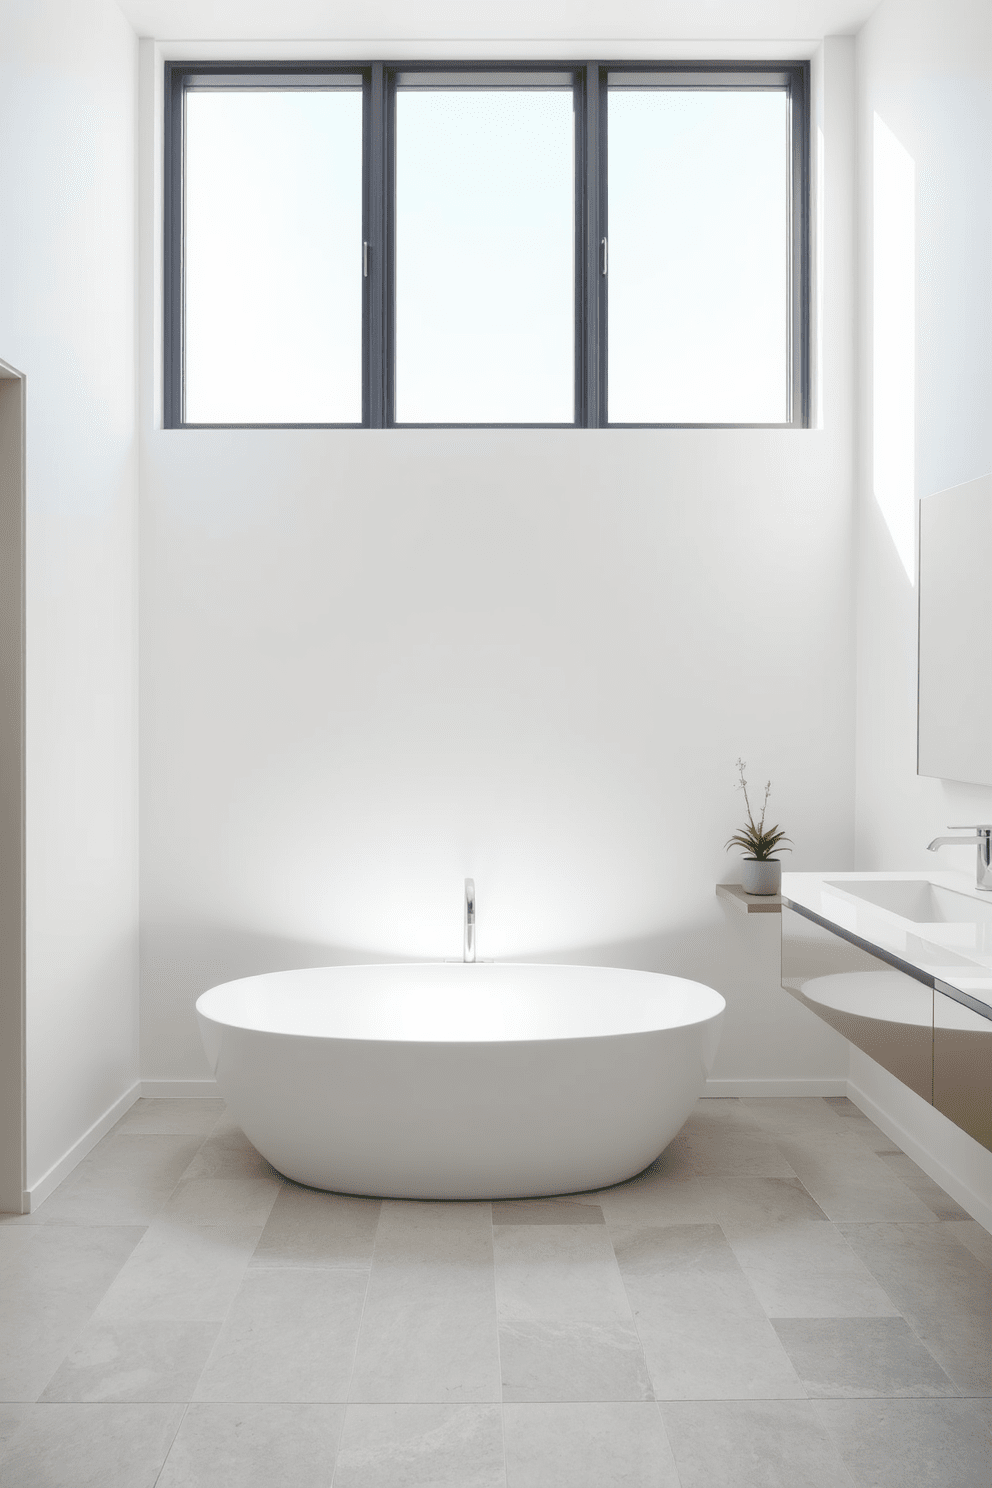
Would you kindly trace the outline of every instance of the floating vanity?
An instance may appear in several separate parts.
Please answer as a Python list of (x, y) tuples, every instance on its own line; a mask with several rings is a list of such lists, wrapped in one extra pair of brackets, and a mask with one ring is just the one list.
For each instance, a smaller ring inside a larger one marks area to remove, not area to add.
[(988, 1149), (992, 1149), (992, 895), (980, 893), (959, 873), (790, 873), (782, 876), (782, 987)]

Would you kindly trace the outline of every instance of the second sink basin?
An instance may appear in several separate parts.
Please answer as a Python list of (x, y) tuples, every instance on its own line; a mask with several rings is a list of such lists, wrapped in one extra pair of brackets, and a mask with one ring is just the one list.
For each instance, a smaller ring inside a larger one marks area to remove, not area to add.
[(826, 887), (839, 890), (914, 922), (927, 924), (950, 923), (992, 925), (992, 905), (924, 880), (839, 880), (827, 882)]

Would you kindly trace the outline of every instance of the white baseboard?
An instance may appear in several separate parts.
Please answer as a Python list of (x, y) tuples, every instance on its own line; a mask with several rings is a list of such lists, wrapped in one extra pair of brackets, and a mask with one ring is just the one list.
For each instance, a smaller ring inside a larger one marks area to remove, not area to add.
[(146, 1079), (141, 1082), (140, 1093), (143, 1098), (161, 1098), (174, 1099), (197, 1098), (220, 1098), (216, 1080), (211, 1078), (205, 1079)]
[(983, 1227), (992, 1233), (992, 1154), (958, 1128), (933, 1107), (864, 1055), (854, 1058), (858, 1051), (852, 1051), (852, 1074), (848, 1091), (849, 1098), (888, 1136)]
[(810, 1097), (841, 1096), (848, 1094), (848, 1080), (844, 1077), (832, 1078), (816, 1077), (810, 1078), (755, 1079), (738, 1080), (708, 1078), (702, 1097)]
[(34, 1212), (121, 1118), (141, 1095), (141, 1082), (135, 1082), (68, 1150), (25, 1194), (23, 1213)]

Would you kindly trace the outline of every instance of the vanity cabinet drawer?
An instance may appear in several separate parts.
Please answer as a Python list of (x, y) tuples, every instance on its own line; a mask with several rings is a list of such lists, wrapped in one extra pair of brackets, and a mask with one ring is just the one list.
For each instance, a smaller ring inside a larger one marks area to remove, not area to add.
[(782, 986), (798, 1000), (928, 1102), (933, 1100), (934, 993), (931, 988), (784, 905), (782, 913)]
[(986, 1148), (992, 1149), (992, 1021), (937, 990), (934, 994), (933, 1066), (933, 1105)]

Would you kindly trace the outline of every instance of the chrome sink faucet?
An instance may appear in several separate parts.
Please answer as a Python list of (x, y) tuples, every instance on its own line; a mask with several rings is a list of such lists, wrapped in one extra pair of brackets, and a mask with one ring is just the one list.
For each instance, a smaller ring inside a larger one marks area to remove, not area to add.
[(466, 877), (465, 882), (464, 939), (463, 961), (467, 963), (474, 963), (476, 959), (476, 924), (475, 891), (474, 880)]
[(939, 836), (928, 844), (928, 851), (935, 851), (943, 845), (966, 845), (977, 842), (976, 889), (992, 893), (992, 825), (979, 825), (974, 827), (949, 827), (951, 831), (966, 830), (974, 833), (974, 836), (962, 837)]

